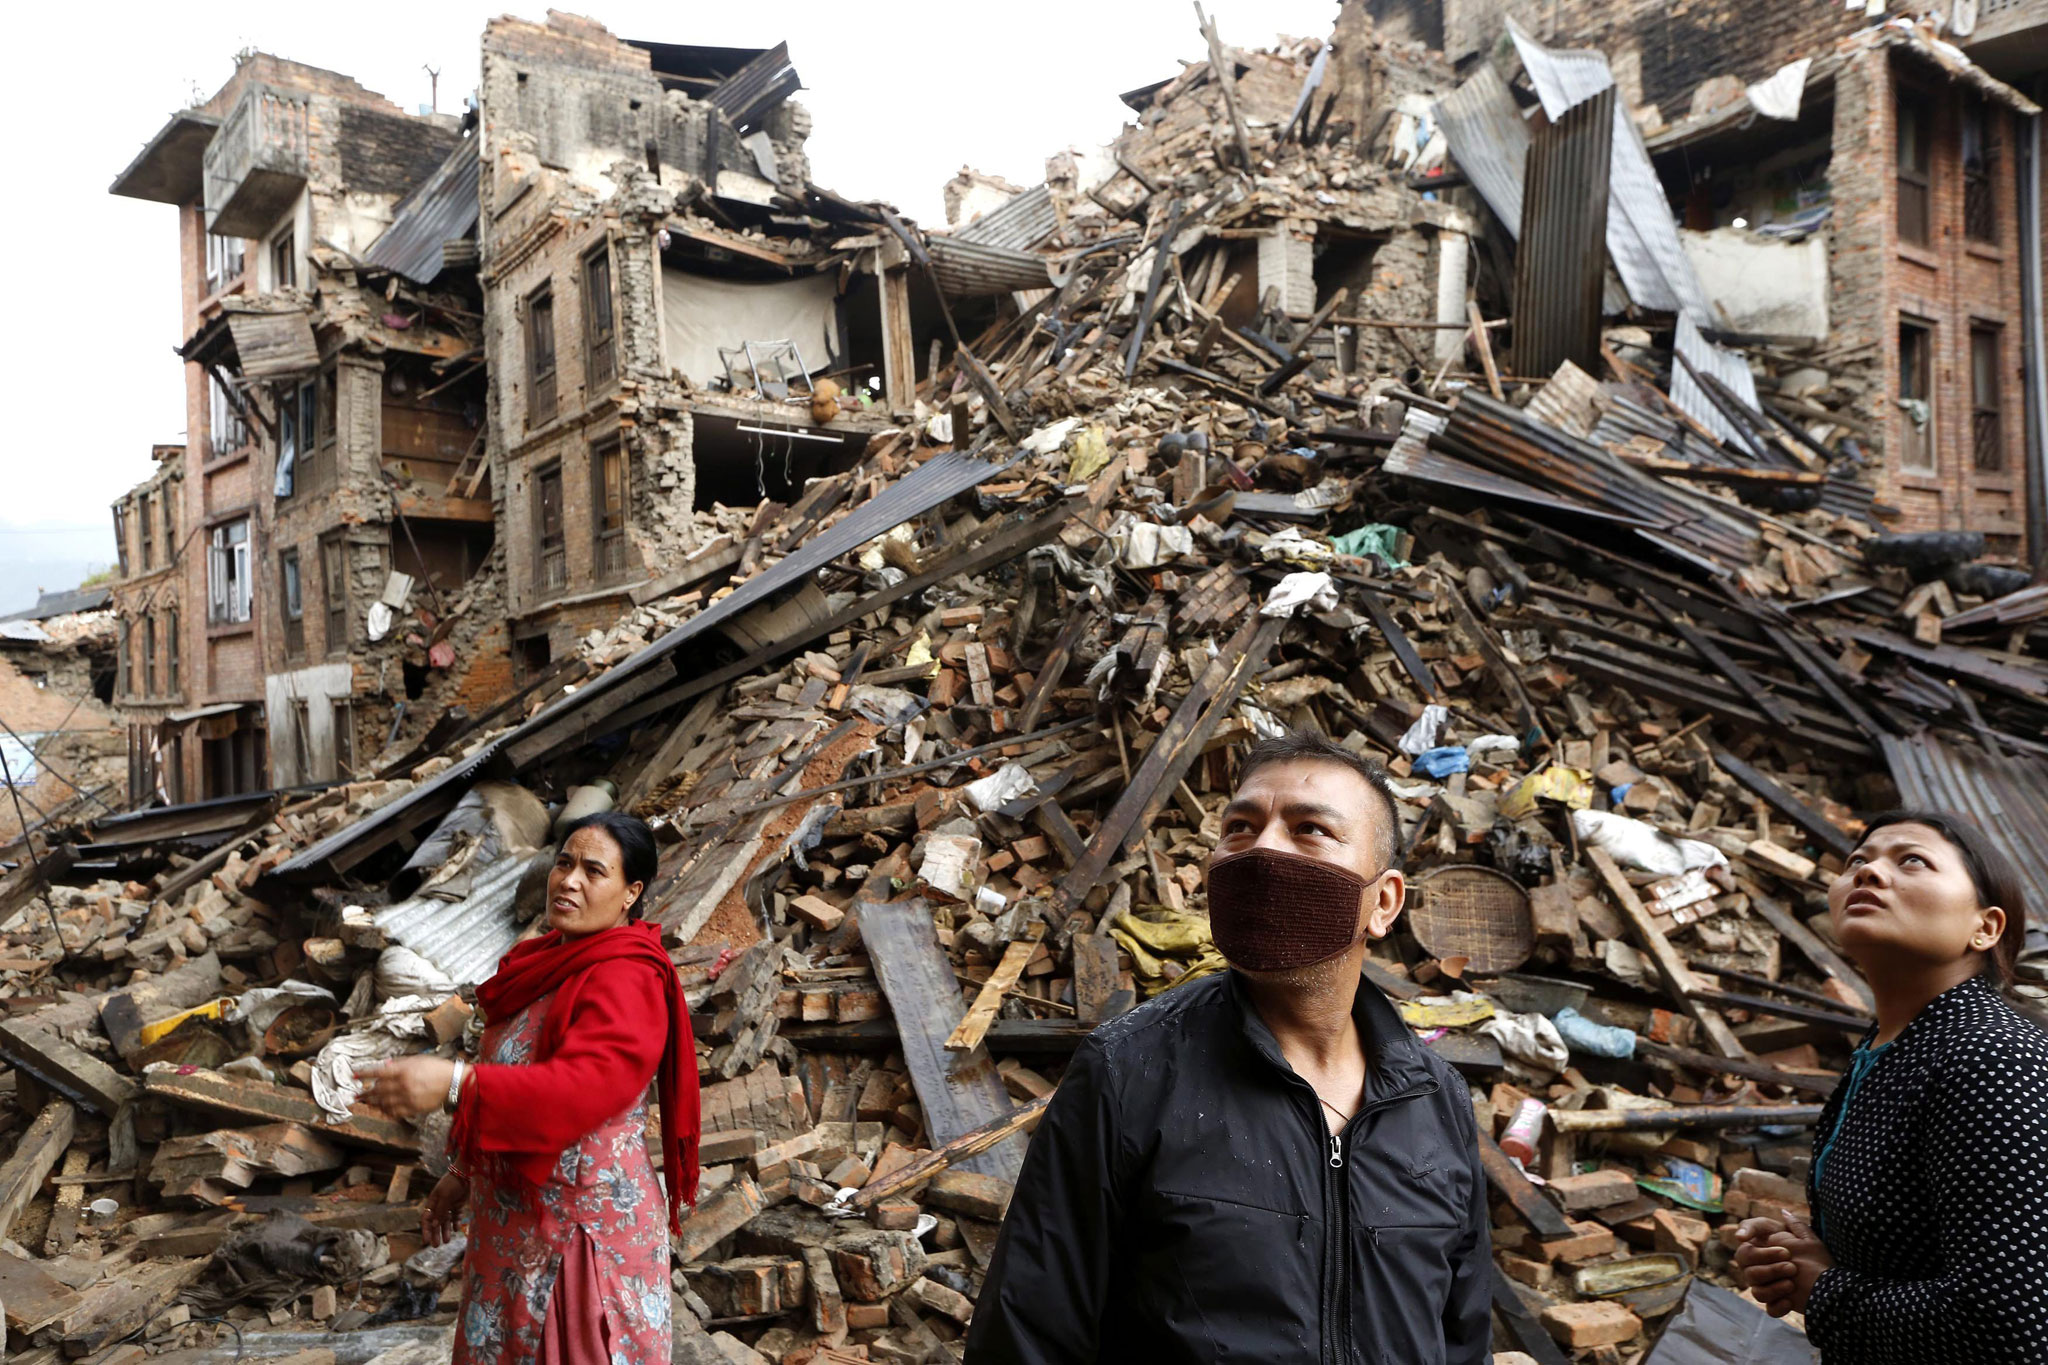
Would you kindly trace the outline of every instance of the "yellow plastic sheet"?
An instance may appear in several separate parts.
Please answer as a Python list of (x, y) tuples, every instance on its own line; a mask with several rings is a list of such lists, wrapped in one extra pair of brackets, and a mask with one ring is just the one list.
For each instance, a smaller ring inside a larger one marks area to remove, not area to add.
[(1524, 778), (1499, 801), (1498, 814), (1510, 820), (1523, 818), (1535, 812), (1539, 800), (1557, 801), (1571, 809), (1583, 810), (1590, 807), (1593, 788), (1592, 773), (1560, 764), (1552, 764)]

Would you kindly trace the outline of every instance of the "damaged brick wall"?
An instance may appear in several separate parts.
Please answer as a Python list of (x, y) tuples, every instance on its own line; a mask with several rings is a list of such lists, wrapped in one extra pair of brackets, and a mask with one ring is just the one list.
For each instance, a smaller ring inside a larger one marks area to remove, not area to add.
[[(45, 643), (9, 642), (0, 651), (0, 715), (18, 738), (38, 754), (36, 774), (14, 773), (28, 825), (80, 798), (80, 788), (95, 793), (107, 806), (84, 802), (87, 810), (118, 809), (127, 801), (126, 735), (120, 714), (95, 696), (93, 675), (113, 670), (118, 628), (110, 613), (58, 617), (38, 624), (51, 639)], [(12, 797), (0, 794), (0, 840), (12, 839), (22, 828)], [(9, 761), (14, 763), (23, 753), (10, 742)]]

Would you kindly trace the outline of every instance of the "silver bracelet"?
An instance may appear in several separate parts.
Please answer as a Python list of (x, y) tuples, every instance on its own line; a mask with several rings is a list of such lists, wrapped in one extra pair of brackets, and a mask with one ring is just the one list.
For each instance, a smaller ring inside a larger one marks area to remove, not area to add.
[(444, 1106), (445, 1111), (454, 1112), (459, 1102), (462, 1083), (467, 1069), (465, 1061), (459, 1057), (454, 1060), (454, 1069)]

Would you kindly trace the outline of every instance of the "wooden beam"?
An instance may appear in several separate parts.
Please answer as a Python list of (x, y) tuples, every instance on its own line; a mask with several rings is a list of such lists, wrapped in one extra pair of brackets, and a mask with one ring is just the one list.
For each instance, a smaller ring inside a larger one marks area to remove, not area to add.
[(943, 1171), (990, 1150), (1014, 1135), (1027, 1133), (1036, 1126), (1054, 1096), (1047, 1095), (987, 1123), (920, 1157), (862, 1188), (846, 1206), (863, 1213), (884, 1199), (932, 1179)]
[(419, 1137), (410, 1127), (363, 1105), (352, 1106), (350, 1121), (331, 1124), (309, 1094), (288, 1087), (200, 1070), (192, 1072), (154, 1071), (143, 1076), (146, 1093), (184, 1104), (266, 1121), (287, 1121), (303, 1124), (336, 1141), (408, 1154), (419, 1152)]
[[(957, 1054), (944, 1047), (966, 1012), (948, 959), (939, 945), (928, 902), (915, 898), (886, 902), (856, 901), (855, 910), (862, 939), (894, 1017), (893, 1021), (930, 1138), (942, 1145), (1011, 1114), (1014, 1106), (985, 1047)], [(1022, 1166), (1022, 1141), (1005, 1141), (960, 1163), (964, 1168), (1015, 1182)]]
[(1747, 1059), (1748, 1053), (1719, 1013), (1693, 997), (1699, 987), (1686, 963), (1668, 941), (1610, 855), (1600, 848), (1587, 848), (1585, 852), (1649, 956), (1669, 995), (1699, 1023), (1717, 1053), (1728, 1058)]
[(1479, 1136), (1482, 1166), (1489, 1182), (1511, 1205), (1542, 1241), (1563, 1240), (1577, 1235), (1556, 1204), (1544, 1197), (1490, 1136), (1482, 1132)]
[(1751, 906), (1781, 938), (1790, 942), (1816, 967), (1860, 1001), (1865, 1009), (1874, 1013), (1876, 1006), (1874, 993), (1857, 969), (1778, 902), (1762, 894), (1745, 881), (1742, 887), (1749, 896)]
[(38, 1193), (70, 1144), (75, 1130), (76, 1110), (68, 1101), (54, 1100), (45, 1106), (17, 1142), (13, 1153), (0, 1169), (0, 1236), (7, 1235), (12, 1225)]
[(993, 1022), (1005, 996), (1016, 985), (1042, 938), (1045, 925), (1040, 921), (1032, 924), (1026, 937), (1010, 943), (965, 1016), (944, 1043), (949, 1051), (970, 1052), (979, 1046), (989, 1027)]
[(139, 1093), (133, 1082), (93, 1056), (30, 1023), (28, 1017), (0, 1022), (0, 1056), (58, 1093), (110, 1117)]
[(1476, 301), (1468, 301), (1469, 332), (1480, 358), (1491, 396), (1497, 401), (1505, 401), (1499, 373), (1492, 351), (1485, 324), (1478, 305)]

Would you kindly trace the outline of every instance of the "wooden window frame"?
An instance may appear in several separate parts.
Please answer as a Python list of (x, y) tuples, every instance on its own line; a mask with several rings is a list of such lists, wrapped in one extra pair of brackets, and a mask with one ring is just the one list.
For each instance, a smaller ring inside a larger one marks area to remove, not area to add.
[(112, 505), (116, 536), (117, 559), (120, 575), (125, 578), (131, 574), (131, 557), (129, 539), (130, 509), (129, 500), (125, 499)]
[(556, 342), (553, 291), (550, 281), (530, 292), (525, 299), (525, 338), (528, 388), (527, 403), (527, 427), (531, 429), (543, 426), (555, 417), (557, 409), (558, 350)]
[(142, 695), (149, 697), (158, 696), (157, 637), (157, 623), (154, 614), (146, 614), (142, 616), (141, 650), (143, 687)]
[[(616, 434), (592, 448), (590, 458), (592, 478), (592, 539), (594, 580), (599, 583), (613, 582), (625, 577), (629, 571), (627, 530), (630, 523), (630, 466), (623, 442)], [(617, 461), (618, 496), (616, 525), (606, 525), (608, 506), (606, 481), (607, 463)]]
[(1983, 245), (1995, 245), (1998, 240), (1996, 208), (1997, 120), (1990, 102), (1980, 95), (1966, 94), (1958, 140), (1959, 165), (1963, 183), (1963, 219), (1965, 240)]
[(166, 669), (167, 695), (173, 697), (181, 695), (179, 624), (179, 611), (175, 606), (166, 609)]
[[(1910, 411), (1901, 406), (1901, 446), (1897, 467), (1904, 473), (1930, 477), (1938, 473), (1938, 413), (1934, 384), (1937, 369), (1935, 358), (1937, 331), (1933, 321), (1903, 315), (1898, 320), (1899, 352), (1896, 380), (1897, 399), (1902, 401), (1917, 400), (1927, 404), (1928, 414), (1924, 427), (1917, 425)], [(1906, 337), (1916, 333), (1922, 340), (1918, 347), (1919, 361), (1911, 377), (1919, 392), (1909, 392), (1908, 349)], [(1925, 462), (1915, 462), (1915, 457), (1922, 454)]]
[[(2003, 368), (2004, 360), (2004, 329), (1996, 323), (1975, 320), (1969, 326), (1971, 403), (1971, 445), (1973, 470), (1981, 474), (2005, 473), (2004, 400)], [(1991, 353), (1988, 371), (1980, 367), (1979, 345), (1988, 341)], [(1988, 378), (1989, 392), (1978, 382)]]
[(605, 392), (617, 380), (616, 315), (612, 257), (608, 240), (586, 254), (582, 260), (580, 274), (583, 290), (583, 304), (586, 382), (589, 395)]
[(351, 618), (349, 586), (348, 548), (344, 533), (337, 531), (321, 536), (318, 542), (322, 576), (324, 653), (327, 658), (345, 653), (348, 649)]
[(252, 439), (251, 429), (242, 409), (218, 374), (208, 371), (207, 376), (208, 409), (207, 446), (206, 463), (215, 463), (238, 456), (245, 451)]
[[(1925, 249), (1935, 245), (1932, 186), (1934, 102), (1929, 93), (1903, 84), (1894, 88), (1894, 157), (1896, 196), (1895, 226), (1900, 242)], [(1917, 156), (1913, 165), (1906, 161), (1907, 142), (1904, 133), (1909, 117), (1919, 135), (1912, 145)], [(1909, 231), (1909, 204), (1917, 206), (1918, 236)]]
[(305, 642), (303, 600), (303, 572), (300, 551), (295, 547), (279, 551), (279, 594), (285, 656), (289, 660), (302, 660), (305, 656)]
[[(535, 470), (533, 486), (534, 582), (537, 597), (543, 600), (567, 590), (567, 575), (565, 486), (561, 464), (557, 460)], [(554, 489), (554, 531), (550, 537), (547, 489), (551, 483)]]
[(273, 238), (269, 245), (271, 276), (271, 287), (273, 291), (297, 287), (295, 227), (289, 227)]
[[(209, 626), (245, 626), (253, 621), (253, 518), (246, 512), (220, 520), (211, 527), (208, 535), (207, 604)], [(228, 533), (235, 526), (244, 528), (241, 541), (230, 540)]]
[(353, 697), (337, 697), (331, 700), (330, 713), (336, 771), (334, 775), (338, 781), (354, 781), (359, 775), (356, 765)]

